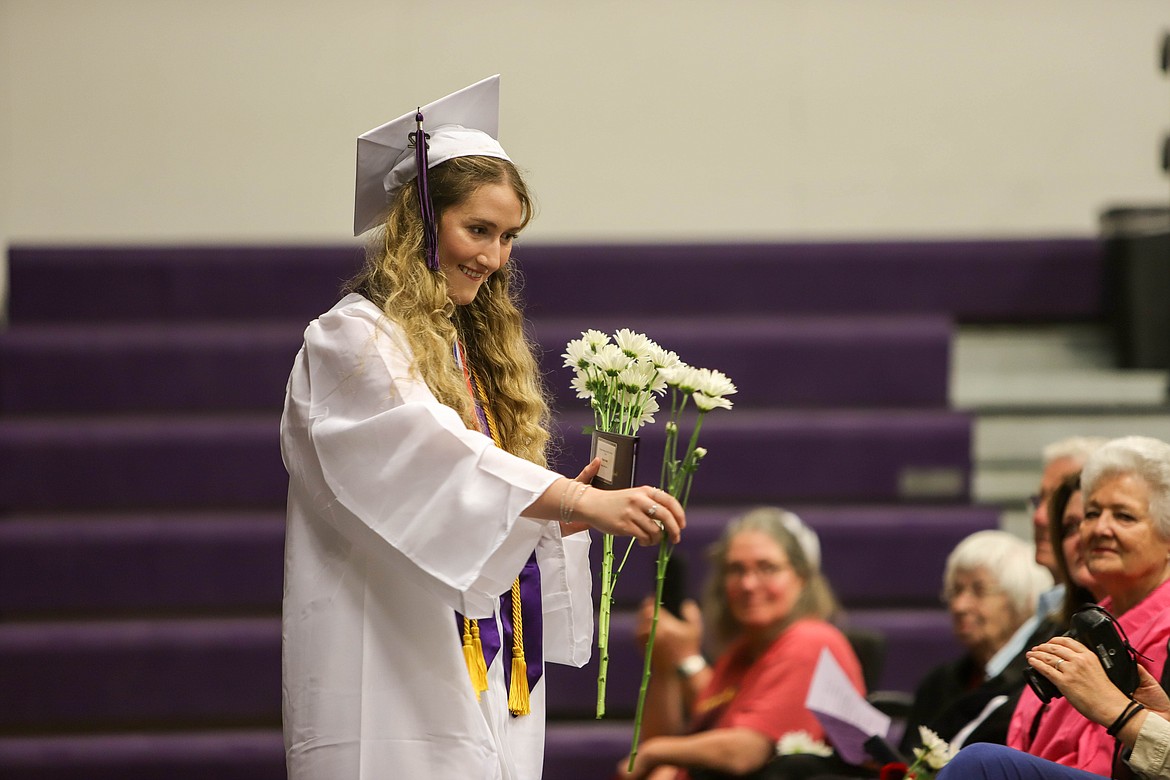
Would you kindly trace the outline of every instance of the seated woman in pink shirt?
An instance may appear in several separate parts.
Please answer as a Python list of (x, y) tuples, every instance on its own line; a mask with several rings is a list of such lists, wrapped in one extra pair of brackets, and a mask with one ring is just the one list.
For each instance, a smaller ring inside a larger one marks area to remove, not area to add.
[[(821, 650), (828, 648), (858, 691), (865, 695), (861, 666), (846, 637), (826, 620), (838, 609), (833, 595), (819, 568), (819, 547), (814, 533), (793, 514), (777, 508), (760, 508), (732, 521), (711, 551), (713, 569), (705, 600), (707, 621), (712, 625), (718, 652), (714, 667), (708, 666), (701, 653), (704, 620), (695, 602), (684, 602), (681, 620), (661, 610), (652, 660), (654, 668), (646, 704), (642, 739), (633, 771), (627, 772), (628, 758), (619, 763), (619, 777), (685, 780), (690, 769), (741, 775), (761, 769), (775, 754), (776, 743), (786, 732), (805, 731), (818, 740), (825, 738), (818, 720), (803, 706)], [(649, 634), (652, 605), (647, 603), (642, 612), (638, 635), (643, 643)]]
[[(1146, 437), (1127, 437), (1109, 442), (1090, 457), (1082, 473), (1084, 516), (1079, 535), (1080, 553), (1099, 588), (1106, 596), (1100, 604), (1115, 616), (1134, 648), (1142, 655), (1139, 661), (1156, 679), (1162, 676), (1170, 630), (1170, 444)], [(1007, 739), (1010, 746), (1063, 765), (1108, 777), (1118, 743), (1103, 727), (1080, 714), (1066, 697), (1043, 704), (1031, 690), (1025, 690), (1013, 716)], [(1031, 657), (1031, 664), (1046, 663), (1053, 668), (1054, 682), (1060, 685), (1061, 667), (1070, 660), (1061, 649), (1042, 645)]]

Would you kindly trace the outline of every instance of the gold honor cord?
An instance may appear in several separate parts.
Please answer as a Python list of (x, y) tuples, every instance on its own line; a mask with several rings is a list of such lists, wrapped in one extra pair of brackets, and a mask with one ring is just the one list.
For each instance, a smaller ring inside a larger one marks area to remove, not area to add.
[[(508, 703), (510, 713), (517, 716), (530, 714), (530, 694), (527, 678), (527, 670), (523, 644), (522, 608), (519, 577), (511, 587), (513, 632), (511, 681), (509, 689)], [(464, 618), (463, 650), (471, 681), (478, 700), (483, 691), (488, 690), (487, 674), (477, 620)], [(488, 432), (495, 445), (503, 449), (499, 437), (495, 420), (486, 398), (481, 399), (477, 390), (483, 386), (475, 372), (466, 361), (461, 361), (472, 398), (481, 408), (487, 423)], [(457, 353), (461, 356), (463, 351), (458, 348)]]

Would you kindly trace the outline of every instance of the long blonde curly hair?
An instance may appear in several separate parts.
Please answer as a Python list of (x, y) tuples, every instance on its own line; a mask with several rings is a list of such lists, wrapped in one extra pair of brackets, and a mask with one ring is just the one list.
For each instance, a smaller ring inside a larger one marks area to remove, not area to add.
[[(519, 304), (519, 272), (510, 261), (487, 278), (472, 303), (458, 307), (449, 300), (446, 276), (428, 269), (423, 254), (424, 233), (415, 179), (406, 184), (395, 197), (383, 227), (374, 234), (367, 246), (365, 268), (345, 286), (347, 291), (360, 293), (403, 329), (413, 354), (413, 368), (440, 402), (456, 410), (470, 430), (480, 429), (463, 374), (454, 363), (453, 346), (458, 336), (486, 396), (502, 447), (509, 452), (543, 466), (547, 464), (550, 414), (548, 400), (539, 373), (534, 344), (526, 334)], [(470, 156), (451, 159), (428, 170), (428, 184), (437, 220), (441, 221), (446, 210), (463, 202), (485, 183), (511, 185), (522, 206), (522, 228), (532, 219), (533, 203), (520, 173), (510, 161), (490, 157)]]

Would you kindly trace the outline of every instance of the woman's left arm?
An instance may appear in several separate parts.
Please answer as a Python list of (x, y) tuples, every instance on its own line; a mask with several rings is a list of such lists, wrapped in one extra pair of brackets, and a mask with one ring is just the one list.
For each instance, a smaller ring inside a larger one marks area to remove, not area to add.
[(746, 774), (762, 767), (774, 754), (774, 742), (768, 737), (749, 728), (718, 728), (690, 735), (673, 737), (665, 736), (647, 740), (640, 745), (633, 772), (627, 772), (628, 756), (618, 766), (618, 777), (633, 780), (647, 777), (651, 771), (660, 766), (699, 767), (736, 775)]

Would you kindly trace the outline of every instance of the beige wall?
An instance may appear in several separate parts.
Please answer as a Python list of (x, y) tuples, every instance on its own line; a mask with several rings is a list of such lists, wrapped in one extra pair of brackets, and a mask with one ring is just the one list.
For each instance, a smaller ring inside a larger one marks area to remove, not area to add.
[(255, 0), (0, 0), (0, 242), (333, 242), (349, 240), (355, 135), (413, 107), (496, 71), (503, 74), (502, 142), (530, 174), (542, 208), (529, 236), (549, 240), (701, 240), (1093, 233), (1100, 207), (1122, 201), (1170, 201), (1170, 186), (1156, 165), (1161, 136), (1170, 129), (1170, 81), (1156, 69), (1156, 55), (1170, 12), (1165, 0), (497, 0)]

